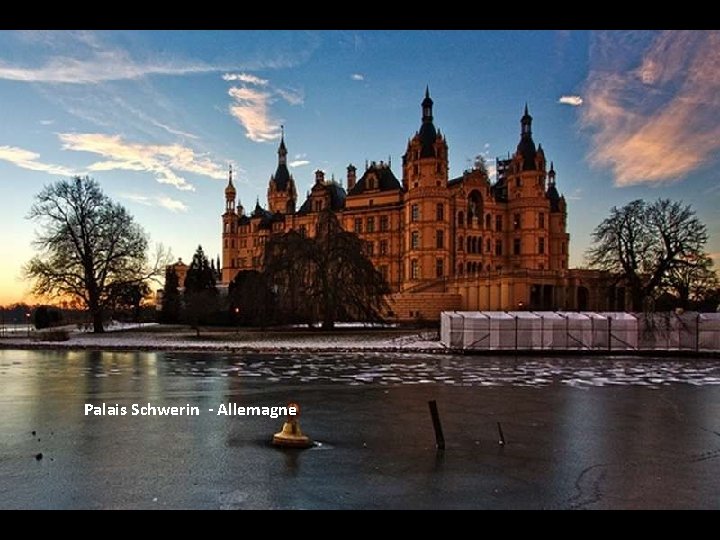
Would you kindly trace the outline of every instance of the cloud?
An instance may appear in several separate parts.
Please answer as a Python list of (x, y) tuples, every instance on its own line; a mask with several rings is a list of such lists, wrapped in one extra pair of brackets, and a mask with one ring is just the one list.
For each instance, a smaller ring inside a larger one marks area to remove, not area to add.
[(558, 99), (558, 103), (572, 106), (576, 107), (582, 105), (583, 101), (582, 97), (575, 95), (563, 95)]
[(658, 183), (676, 181), (715, 158), (720, 150), (720, 54), (720, 31), (666, 31), (654, 33), (600, 33), (594, 36), (591, 46), (591, 70), (586, 85), (583, 124), (592, 130), (594, 145), (588, 160), (596, 166), (611, 167), (616, 186)]
[(162, 145), (135, 143), (124, 141), (121, 136), (95, 133), (59, 133), (59, 137), (65, 150), (79, 151), (97, 154), (108, 159), (93, 163), (86, 168), (91, 171), (125, 170), (152, 172), (159, 183), (168, 184), (182, 190), (194, 190), (194, 186), (187, 181), (179, 172), (192, 173), (218, 179), (224, 179), (226, 175), (224, 168), (207, 158), (197, 154), (190, 148), (178, 144)]
[(292, 161), (288, 164), (290, 168), (294, 168), (303, 166), (307, 165), (311, 162), (310, 161), (300, 159), (302, 160), (296, 160)]
[(119, 197), (147, 206), (160, 207), (173, 212), (185, 212), (189, 209), (183, 202), (163, 195), (156, 196), (152, 196), (130, 193), (122, 193)]
[(350, 77), (352, 80), (357, 81), (364, 81), (365, 78), (363, 74), (357, 73), (353, 73)]
[(285, 101), (292, 105), (300, 105), (304, 103), (304, 96), (301, 90), (294, 89), (286, 89), (276, 88), (275, 90), (277, 94), (281, 96)]
[(269, 81), (248, 73), (225, 73), (222, 77), (223, 80), (228, 81), (238, 81), (242, 82), (261, 86), (265, 86), (269, 84)]
[(245, 128), (247, 138), (257, 142), (262, 142), (277, 139), (280, 135), (279, 121), (272, 117), (269, 108), (271, 96), (269, 92), (243, 87), (231, 87), (228, 93), (234, 101), (230, 106), (230, 112)]
[(94, 48), (86, 58), (78, 58), (66, 56), (55, 56), (50, 58), (40, 67), (25, 67), (0, 61), (0, 79), (25, 82), (68, 84), (95, 84), (110, 81), (136, 79), (153, 75), (168, 75), (172, 76), (205, 73), (219, 71), (220, 67), (197, 62), (192, 63), (178, 60), (169, 60), (141, 62), (132, 59), (127, 52), (119, 49), (102, 49)]
[(237, 81), (245, 84), (241, 86), (233, 86), (228, 90), (228, 94), (233, 100), (229, 108), (231, 115), (246, 129), (246, 137), (256, 142), (265, 142), (279, 138), (281, 133), (279, 126), (281, 122), (271, 113), (271, 106), (279, 97), (291, 105), (300, 105), (305, 101), (302, 91), (289, 88), (278, 88), (270, 84), (268, 80), (242, 73), (240, 74), (224, 74), (223, 79), (227, 81)]
[(51, 119), (46, 119), (38, 121), (40, 124), (46, 126), (54, 124), (55, 121)]
[(71, 176), (75, 173), (70, 169), (59, 165), (44, 163), (37, 160), (41, 156), (34, 152), (17, 147), (9, 146), (0, 146), (0, 160), (9, 162), (21, 168), (37, 171), (45, 172), (49, 174), (64, 176)]

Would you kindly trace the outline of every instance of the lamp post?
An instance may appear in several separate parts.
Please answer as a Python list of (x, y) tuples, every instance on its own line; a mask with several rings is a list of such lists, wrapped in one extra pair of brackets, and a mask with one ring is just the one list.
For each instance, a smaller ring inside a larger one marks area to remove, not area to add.
[(26, 313), (27, 331), (27, 336), (29, 339), (30, 335), (31, 323), (30, 319), (31, 317), (31, 313), (29, 312)]
[(234, 309), (235, 317), (236, 331), (238, 339), (239, 339), (239, 316), (240, 308), (236, 306)]

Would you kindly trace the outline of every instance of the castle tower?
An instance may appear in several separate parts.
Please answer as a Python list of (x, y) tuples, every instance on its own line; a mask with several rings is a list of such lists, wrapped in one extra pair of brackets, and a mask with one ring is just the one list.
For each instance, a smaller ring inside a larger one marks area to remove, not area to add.
[[(221, 273), (225, 282), (229, 281), (228, 277), (233, 271), (235, 256), (235, 252), (237, 245), (238, 223), (238, 214), (236, 210), (236, 197), (237, 193), (233, 183), (232, 175), (234, 174), (230, 165), (228, 185), (225, 189), (225, 211), (222, 217), (222, 243), (222, 267), (218, 269)], [(242, 205), (237, 209), (242, 211)]]
[(290, 214), (295, 213), (297, 198), (297, 194), (294, 180), (287, 167), (287, 149), (284, 140), (284, 129), (278, 151), (278, 164), (275, 174), (270, 179), (267, 193), (268, 207), (271, 213)]
[(521, 127), (520, 139), (515, 153), (511, 159), (506, 181), (508, 208), (508, 220), (506, 233), (504, 239), (505, 251), (510, 269), (524, 269), (547, 270), (551, 269), (550, 254), (550, 206), (545, 187), (546, 171), (545, 155), (542, 145), (536, 146), (532, 136), (532, 119), (526, 103), (523, 116), (520, 121)]
[(554, 169), (554, 164), (552, 161), (548, 173), (548, 187), (546, 195), (550, 206), (549, 234), (550, 248), (550, 269), (555, 270), (565, 270), (568, 268), (569, 256), (569, 235), (566, 231), (567, 208), (565, 198), (559, 194), (556, 185), (556, 173)]
[(428, 281), (447, 277), (450, 273), (451, 220), (450, 195), (447, 188), (448, 176), (448, 147), (445, 139), (436, 128), (433, 122), (433, 101), (426, 87), (425, 97), (421, 103), (422, 117), (420, 128), (408, 143), (406, 152), (403, 157), (403, 186), (405, 190), (404, 243), (406, 255), (405, 281), (410, 287), (420, 281)]

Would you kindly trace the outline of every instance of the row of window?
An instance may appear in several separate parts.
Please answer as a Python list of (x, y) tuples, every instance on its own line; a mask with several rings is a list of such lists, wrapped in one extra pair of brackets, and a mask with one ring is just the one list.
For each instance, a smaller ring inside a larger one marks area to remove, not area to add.
[[(388, 255), (389, 251), (388, 247), (389, 245), (388, 240), (381, 240), (378, 244), (379, 249), (377, 254), (380, 256), (384, 256)], [(368, 256), (376, 256), (375, 247), (375, 242), (371, 241), (367, 241), (365, 244), (365, 251)]]
[[(389, 231), (389, 216), (385, 215), (379, 216), (379, 228), (380, 232), (385, 232)], [(365, 221), (365, 232), (370, 233), (374, 233), (376, 230), (376, 224), (375, 217), (368, 217)], [(356, 234), (361, 234), (363, 231), (363, 218), (354, 218), (354, 227), (353, 229)]]
[[(419, 203), (411, 205), (410, 216), (412, 222), (416, 222), (420, 221), (421, 216), (420, 207)], [(445, 217), (445, 205), (442, 203), (436, 203), (436, 221), (444, 221)]]
[[(247, 258), (232, 258), (230, 266), (232, 268), (242, 268), (246, 267), (247, 262)], [(256, 256), (252, 258), (252, 267), (257, 268), (260, 264), (260, 256)]]
[[(516, 230), (522, 228), (522, 216), (519, 212), (513, 215), (513, 228)], [(495, 215), (495, 231), (503, 231), (503, 215)], [(545, 229), (545, 212), (538, 212), (538, 228)], [(457, 211), (457, 222), (459, 226), (463, 226), (465, 223), (465, 214), (461, 211)], [(489, 230), (491, 229), (492, 221), (492, 215), (489, 213), (485, 215), (485, 228)], [(472, 216), (469, 212), (467, 219), (467, 224), (472, 226)]]
[[(418, 259), (412, 259), (410, 262), (410, 278), (415, 280), (420, 279), (420, 267)], [(444, 277), (444, 259), (440, 258), (437, 258), (436, 261), (435, 273), (437, 278)]]

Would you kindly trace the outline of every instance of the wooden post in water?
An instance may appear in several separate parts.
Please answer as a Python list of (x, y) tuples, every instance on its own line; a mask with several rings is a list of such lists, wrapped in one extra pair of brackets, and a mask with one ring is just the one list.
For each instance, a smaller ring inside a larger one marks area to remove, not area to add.
[(436, 400), (432, 400), (428, 402), (436, 439), (436, 448), (439, 450), (445, 450), (445, 442), (440, 419), (438, 411)]

